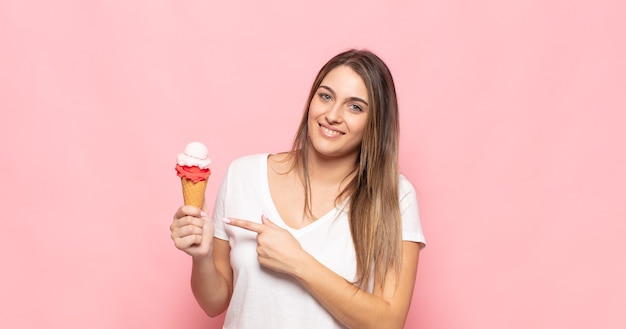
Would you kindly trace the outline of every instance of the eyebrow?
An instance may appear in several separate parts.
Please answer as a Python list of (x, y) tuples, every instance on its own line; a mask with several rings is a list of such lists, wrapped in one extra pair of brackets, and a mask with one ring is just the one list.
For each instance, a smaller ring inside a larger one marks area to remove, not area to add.
[[(349, 97), (348, 100), (351, 101), (356, 101), (364, 103), (367, 106), (369, 106), (368, 102), (358, 97)], [(325, 85), (320, 85), (320, 88), (323, 88), (327, 90), (333, 94), (334, 97), (336, 95), (335, 91), (331, 88)]]

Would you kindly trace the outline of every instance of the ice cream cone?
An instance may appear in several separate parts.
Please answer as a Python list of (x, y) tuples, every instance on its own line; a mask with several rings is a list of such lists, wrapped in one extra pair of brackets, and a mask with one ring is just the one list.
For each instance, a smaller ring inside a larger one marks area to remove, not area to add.
[(198, 208), (202, 208), (204, 201), (205, 192), (208, 180), (208, 179), (200, 181), (196, 183), (189, 179), (185, 178), (181, 178), (182, 187), (183, 191), (184, 203), (186, 205), (190, 205)]
[(205, 145), (199, 142), (190, 142), (185, 148), (183, 153), (178, 154), (177, 159), (177, 163), (175, 167), (177, 174), (180, 177), (183, 191), (184, 204), (193, 206), (199, 208), (203, 208), (205, 192), (208, 180), (211, 173), (209, 166), (212, 162), (208, 157), (208, 151)]

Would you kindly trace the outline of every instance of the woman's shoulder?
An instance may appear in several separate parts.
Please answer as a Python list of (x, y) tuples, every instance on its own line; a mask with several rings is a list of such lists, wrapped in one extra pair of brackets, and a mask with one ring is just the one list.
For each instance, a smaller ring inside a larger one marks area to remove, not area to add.
[(415, 189), (412, 183), (407, 177), (400, 173), (399, 178), (399, 185), (398, 183), (400, 195), (401, 194), (402, 195), (409, 193), (415, 193)]
[(230, 167), (231, 170), (240, 168), (244, 168), (244, 169), (252, 167), (257, 167), (261, 163), (267, 159), (269, 153), (257, 153), (259, 154), (245, 155), (237, 158), (231, 162)]
[(268, 165), (268, 161), (272, 166), (272, 168), (282, 167), (290, 165), (289, 159), (290, 161), (289, 153), (285, 152), (281, 153), (268, 153), (262, 153), (240, 156), (242, 157), (237, 158), (230, 163), (229, 170), (230, 172), (245, 171), (250, 171), (254, 168), (259, 168), (264, 172)]
[(231, 161), (226, 174), (225, 178), (228, 182), (229, 185), (235, 184), (239, 182), (243, 184), (249, 183), (260, 178), (266, 170), (266, 166), (268, 153), (261, 153), (242, 156)]

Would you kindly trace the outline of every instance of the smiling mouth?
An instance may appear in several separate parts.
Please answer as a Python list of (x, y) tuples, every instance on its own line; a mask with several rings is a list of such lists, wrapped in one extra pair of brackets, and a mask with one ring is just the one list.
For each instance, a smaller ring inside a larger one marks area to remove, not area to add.
[(340, 136), (345, 134), (345, 133), (335, 130), (330, 129), (326, 127), (321, 124), (319, 124), (320, 127), (323, 133), (329, 136)]

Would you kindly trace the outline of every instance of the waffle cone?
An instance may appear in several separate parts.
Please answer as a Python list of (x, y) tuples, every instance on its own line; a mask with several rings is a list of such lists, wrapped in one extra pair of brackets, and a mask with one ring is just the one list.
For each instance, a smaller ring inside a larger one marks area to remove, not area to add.
[(184, 204), (193, 206), (198, 208), (202, 208), (204, 201), (205, 192), (208, 180), (209, 179), (205, 180), (195, 183), (191, 180), (185, 178), (181, 178), (182, 187), (183, 191)]

